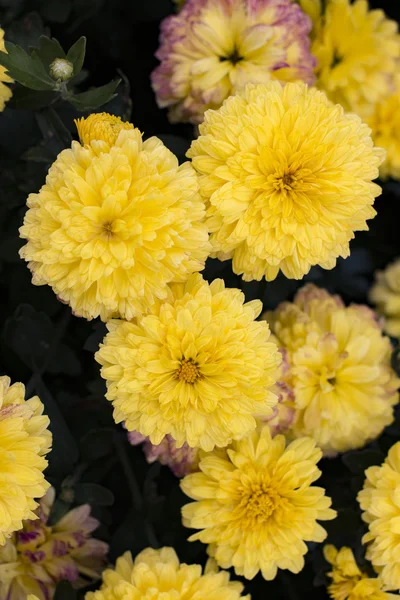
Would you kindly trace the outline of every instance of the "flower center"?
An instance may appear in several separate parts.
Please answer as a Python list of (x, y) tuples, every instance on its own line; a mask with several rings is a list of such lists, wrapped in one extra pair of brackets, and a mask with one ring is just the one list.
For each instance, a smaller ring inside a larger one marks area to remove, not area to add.
[(272, 487), (263, 483), (253, 483), (250, 490), (243, 490), (239, 506), (242, 513), (244, 527), (251, 527), (257, 524), (265, 523), (275, 511), (278, 506), (285, 502), (285, 499), (281, 497), (279, 493)]
[(231, 62), (234, 65), (243, 60), (244, 57), (240, 56), (238, 51), (236, 47), (235, 47), (233, 51), (230, 55), (226, 56), (219, 57), (220, 62), (227, 61)]
[(113, 223), (108, 221), (104, 223), (103, 222), (102, 229), (104, 234), (109, 238), (113, 236), (114, 235), (113, 228)]
[(178, 370), (176, 371), (176, 375), (179, 380), (192, 384), (201, 377), (201, 374), (198, 365), (191, 359), (183, 359)]
[(331, 67), (332, 69), (336, 67), (337, 65), (341, 63), (342, 59), (340, 56), (339, 57), (337, 53), (335, 50), (334, 55), (332, 60)]
[(284, 190), (289, 191), (293, 190), (294, 185), (296, 181), (296, 177), (292, 174), (289, 172), (287, 172), (282, 175), (284, 176), (277, 177), (274, 185), (275, 189), (283, 191)]

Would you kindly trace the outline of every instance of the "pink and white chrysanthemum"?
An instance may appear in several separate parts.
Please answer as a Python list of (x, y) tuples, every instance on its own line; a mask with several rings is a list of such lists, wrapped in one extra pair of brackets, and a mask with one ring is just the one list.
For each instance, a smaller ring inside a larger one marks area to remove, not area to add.
[(272, 79), (284, 81), (304, 81), (312, 84), (314, 80), (313, 71), (316, 64), (315, 58), (311, 55), (308, 35), (311, 29), (311, 21), (298, 5), (290, 0), (187, 0), (179, 14), (167, 17), (161, 25), (160, 47), (155, 55), (161, 63), (152, 74), (152, 84), (160, 107), (169, 107), (170, 121), (189, 121), (197, 124), (202, 121), (204, 111), (210, 108), (219, 108), (225, 99), (249, 83), (266, 83)]

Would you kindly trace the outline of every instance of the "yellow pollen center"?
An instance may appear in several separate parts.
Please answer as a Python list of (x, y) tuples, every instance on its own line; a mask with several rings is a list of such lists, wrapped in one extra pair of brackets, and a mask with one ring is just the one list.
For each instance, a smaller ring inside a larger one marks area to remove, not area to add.
[(276, 176), (276, 179), (274, 185), (275, 189), (282, 191), (287, 190), (285, 191), (289, 191), (293, 190), (294, 185), (296, 182), (296, 177), (292, 174), (288, 172), (283, 174), (283, 176)]
[(201, 374), (197, 364), (191, 359), (183, 359), (179, 368), (176, 373), (178, 379), (187, 383), (193, 384), (196, 380), (200, 378)]
[(274, 512), (278, 505), (284, 503), (285, 499), (281, 497), (277, 491), (269, 486), (258, 482), (257, 484), (253, 485), (251, 490), (243, 490), (243, 494), (240, 503), (239, 507), (243, 512), (243, 517), (248, 526), (254, 525), (256, 523), (264, 523)]

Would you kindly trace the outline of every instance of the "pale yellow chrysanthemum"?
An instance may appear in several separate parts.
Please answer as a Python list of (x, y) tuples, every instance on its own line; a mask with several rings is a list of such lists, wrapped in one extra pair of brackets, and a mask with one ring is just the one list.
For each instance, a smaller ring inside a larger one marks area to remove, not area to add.
[(5, 544), (6, 540), (13, 532), (22, 528), (22, 520), (35, 518), (33, 511), (38, 505), (35, 499), (41, 498), (50, 486), (44, 477), (43, 472), (47, 465), (47, 460), (43, 457), (49, 452), (52, 440), (51, 434), (48, 429), (49, 423), (48, 417), (43, 415), (43, 404), (37, 396), (24, 400), (25, 388), (22, 383), (16, 383), (10, 386), (10, 379), (4, 375), (0, 380), (0, 546)]
[(209, 284), (198, 274), (190, 276), (186, 284), (173, 285), (168, 299), (154, 307), (151, 315), (144, 316), (135, 322), (112, 321), (107, 324), (109, 332), (95, 357), (102, 366), (101, 373), (107, 382), (107, 398), (113, 402), (115, 422), (124, 422), (129, 431), (137, 431), (148, 437), (153, 444), (159, 444), (166, 434), (171, 434), (179, 447), (186, 442), (192, 447), (199, 446), (208, 451), (215, 446), (226, 446), (231, 440), (243, 437), (257, 427), (254, 415), (269, 416), (278, 398), (267, 389), (277, 380), (281, 358), (275, 343), (269, 341), (269, 329), (266, 323), (254, 321), (261, 311), (261, 302), (257, 300), (244, 304), (244, 294), (238, 289), (225, 289), (224, 282), (218, 279)]
[(377, 307), (379, 313), (385, 317), (384, 324), (384, 329), (392, 336), (400, 338), (400, 259), (397, 259), (384, 270), (376, 273), (376, 280), (370, 291), (370, 299)]
[[(0, 65), (0, 113), (4, 110), (6, 102), (11, 98), (12, 94), (10, 87), (5, 84), (13, 83), (13, 79), (6, 73), (6, 68)], [(5, 48), (4, 41), (4, 31), (0, 26), (0, 52), (7, 52)]]
[(244, 439), (233, 443), (231, 447), (201, 457), (199, 465), (200, 472), (188, 475), (181, 482), (182, 490), (196, 502), (185, 505), (182, 510), (184, 526), (202, 530), (190, 537), (189, 541), (199, 540), (209, 545), (208, 552), (222, 568), (234, 567), (236, 573), (251, 580), (260, 570), (265, 579), (270, 580), (276, 576), (278, 568), (298, 573), (304, 566), (304, 556), (307, 551), (306, 541), (322, 542), (326, 537), (326, 532), (316, 521), (334, 519), (337, 513), (329, 508), (332, 500), (325, 496), (325, 489), (310, 485), (321, 476), (316, 464), (323, 454), (311, 438), (298, 439), (285, 447), (285, 438), (281, 434), (273, 438), (267, 424), (258, 432), (254, 432)]
[(396, 77), (395, 92), (383, 100), (376, 105), (370, 117), (367, 121), (372, 130), (372, 135), (374, 143), (384, 148), (387, 152), (386, 159), (380, 167), (380, 176), (384, 179), (391, 177), (396, 179), (400, 179), (400, 77)]
[(76, 125), (79, 137), (82, 145), (90, 145), (91, 142), (95, 140), (103, 140), (110, 146), (114, 145), (121, 130), (130, 130), (134, 129), (134, 125), (128, 122), (123, 122), (120, 117), (108, 114), (109, 113), (93, 113), (86, 118), (82, 117), (74, 121)]
[[(92, 140), (83, 147), (77, 142), (72, 142), (72, 148), (62, 151), (48, 173), (45, 184), (38, 194), (30, 194), (24, 222), (19, 234), (28, 241), (19, 254), (29, 262), (35, 285), (49, 284), (62, 301), (70, 304), (75, 314), (91, 319), (100, 316), (103, 321), (118, 316), (130, 319), (146, 311), (157, 299), (167, 297), (167, 283), (185, 281), (190, 274), (202, 269), (209, 252), (208, 232), (204, 220), (205, 205), (199, 194), (196, 174), (189, 163), (179, 166), (177, 158), (155, 136), (143, 142), (141, 133), (123, 123), (115, 140), (113, 120), (97, 116), (78, 125), (83, 141)], [(93, 135), (104, 135), (106, 139), (94, 139)]]
[(393, 420), (393, 407), (399, 400), (397, 389), (400, 383), (391, 366), (392, 349), (389, 338), (384, 336), (374, 313), (368, 307), (355, 305), (346, 308), (340, 298), (312, 285), (307, 285), (298, 292), (292, 303), (284, 302), (271, 314), (267, 315), (272, 330), (281, 345), (286, 349), (289, 363), (289, 371), (286, 378), (294, 393), (295, 418), (290, 428), (291, 435), (297, 436), (310, 435), (326, 453), (342, 452), (361, 447), (378, 436)]
[(201, 565), (180, 563), (174, 549), (167, 547), (157, 550), (150, 548), (144, 550), (133, 560), (129, 551), (117, 559), (115, 569), (107, 569), (103, 574), (103, 583), (99, 591), (86, 593), (85, 600), (154, 600), (158, 598), (166, 600), (250, 600), (250, 595), (242, 596), (243, 585), (239, 582), (230, 581), (230, 576), (228, 572), (206, 568), (203, 575)]
[(302, 6), (314, 20), (312, 52), (317, 57), (317, 86), (325, 91), (331, 100), (342, 105), (346, 111), (353, 111), (364, 118), (370, 115), (375, 104), (386, 98), (393, 90), (393, 78), (399, 66), (400, 50), (400, 39), (397, 22), (387, 19), (383, 10), (369, 10), (367, 0), (328, 0), (323, 3), (325, 7), (321, 14), (315, 2), (303, 1)]
[(387, 457), (382, 465), (369, 467), (365, 472), (366, 478), (363, 489), (359, 493), (357, 498), (363, 513), (362, 518), (368, 525), (369, 532), (363, 537), (363, 543), (368, 543), (366, 555), (380, 575), (386, 589), (393, 590), (400, 590), (400, 563), (399, 540), (400, 506), (400, 442), (396, 442), (390, 449)]
[(374, 578), (370, 578), (367, 573), (361, 571), (357, 564), (352, 550), (347, 547), (343, 547), (338, 550), (332, 545), (326, 545), (324, 548), (324, 555), (326, 560), (332, 565), (332, 569), (328, 574), (332, 581), (328, 588), (329, 595), (334, 600), (393, 600), (399, 596), (385, 592), (382, 588), (383, 584), (379, 577)]
[(207, 214), (214, 256), (222, 260), (233, 258), (233, 270), (247, 280), (274, 279), (281, 269), (286, 277), (300, 279), (316, 264), (328, 269), (335, 267), (337, 256), (349, 256), (349, 243), (355, 231), (367, 229), (366, 220), (375, 217), (374, 198), (381, 193), (381, 188), (372, 182), (378, 175), (378, 168), (384, 157), (384, 151), (373, 146), (369, 129), (357, 116), (344, 113), (342, 107), (332, 105), (323, 93), (302, 84), (289, 83), (283, 88), (277, 81), (267, 85), (248, 85), (244, 92), (228, 99), (218, 111), (207, 111), (198, 139), (193, 142), (188, 154), (200, 176), (200, 191), (209, 204)]

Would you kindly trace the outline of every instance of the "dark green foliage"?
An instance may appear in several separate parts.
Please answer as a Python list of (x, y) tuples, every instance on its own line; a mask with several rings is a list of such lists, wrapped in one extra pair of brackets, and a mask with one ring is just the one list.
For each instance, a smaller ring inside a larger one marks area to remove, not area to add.
[[(51, 518), (54, 523), (74, 505), (89, 502), (102, 525), (96, 535), (110, 543), (110, 561), (114, 561), (126, 549), (136, 553), (148, 546), (174, 545), (182, 561), (206, 563), (205, 546), (187, 542), (189, 531), (181, 525), (180, 508), (187, 500), (171, 472), (157, 463), (147, 466), (141, 447), (130, 447), (123, 427), (114, 425), (111, 406), (104, 397), (105, 385), (93, 356), (106, 332), (104, 324), (73, 317), (69, 308), (59, 303), (49, 286), (33, 287), (27, 265), (17, 256), (21, 243), (17, 230), (22, 223), (27, 195), (40, 189), (50, 164), (77, 136), (73, 120), (91, 110), (109, 111), (131, 121), (148, 137), (157, 134), (182, 162), (193, 137), (192, 126), (168, 124), (165, 111), (158, 110), (148, 77), (154, 67), (160, 20), (175, 9), (171, 0), (0, 0), (0, 22), (6, 32), (8, 55), (0, 54), (0, 62), (19, 83), (15, 84), (11, 101), (0, 117), (0, 301), (0, 372), (26, 384), (28, 395), (39, 394), (50, 418), (54, 441), (47, 475), (59, 494)], [(400, 183), (386, 182), (382, 196), (376, 200), (377, 217), (370, 223), (370, 231), (356, 234), (350, 257), (330, 272), (315, 267), (305, 279), (342, 295), (346, 303), (366, 302), (374, 271), (400, 255), (399, 221)], [(390, 446), (400, 439), (400, 415), (398, 410), (395, 423), (386, 429), (380, 439), (361, 450), (322, 461), (320, 485), (325, 486), (340, 516), (326, 525), (331, 543), (351, 545), (360, 561), (364, 560), (361, 539), (364, 529), (355, 495), (363, 484), (365, 468), (380, 463)], [(281, 572), (273, 582), (266, 582), (259, 576), (245, 585), (253, 599), (318, 600), (326, 599), (326, 569), (320, 545), (311, 544), (304, 569), (298, 576)], [(204, 275), (209, 281), (221, 276), (229, 287), (241, 287), (248, 300), (261, 298), (267, 310), (290, 298), (303, 283), (279, 276), (275, 282), (244, 282), (232, 272), (230, 263), (209, 259)], [(66, 57), (73, 65), (73, 77), (62, 86), (48, 74), (53, 59)], [(55, 600), (82, 600), (83, 592), (75, 593), (67, 582), (58, 585)], [(386, 10), (390, 17), (400, 19), (400, 10), (396, 3), (382, 0), (371, 3)], [(396, 349), (391, 363), (400, 375), (400, 357)]]

